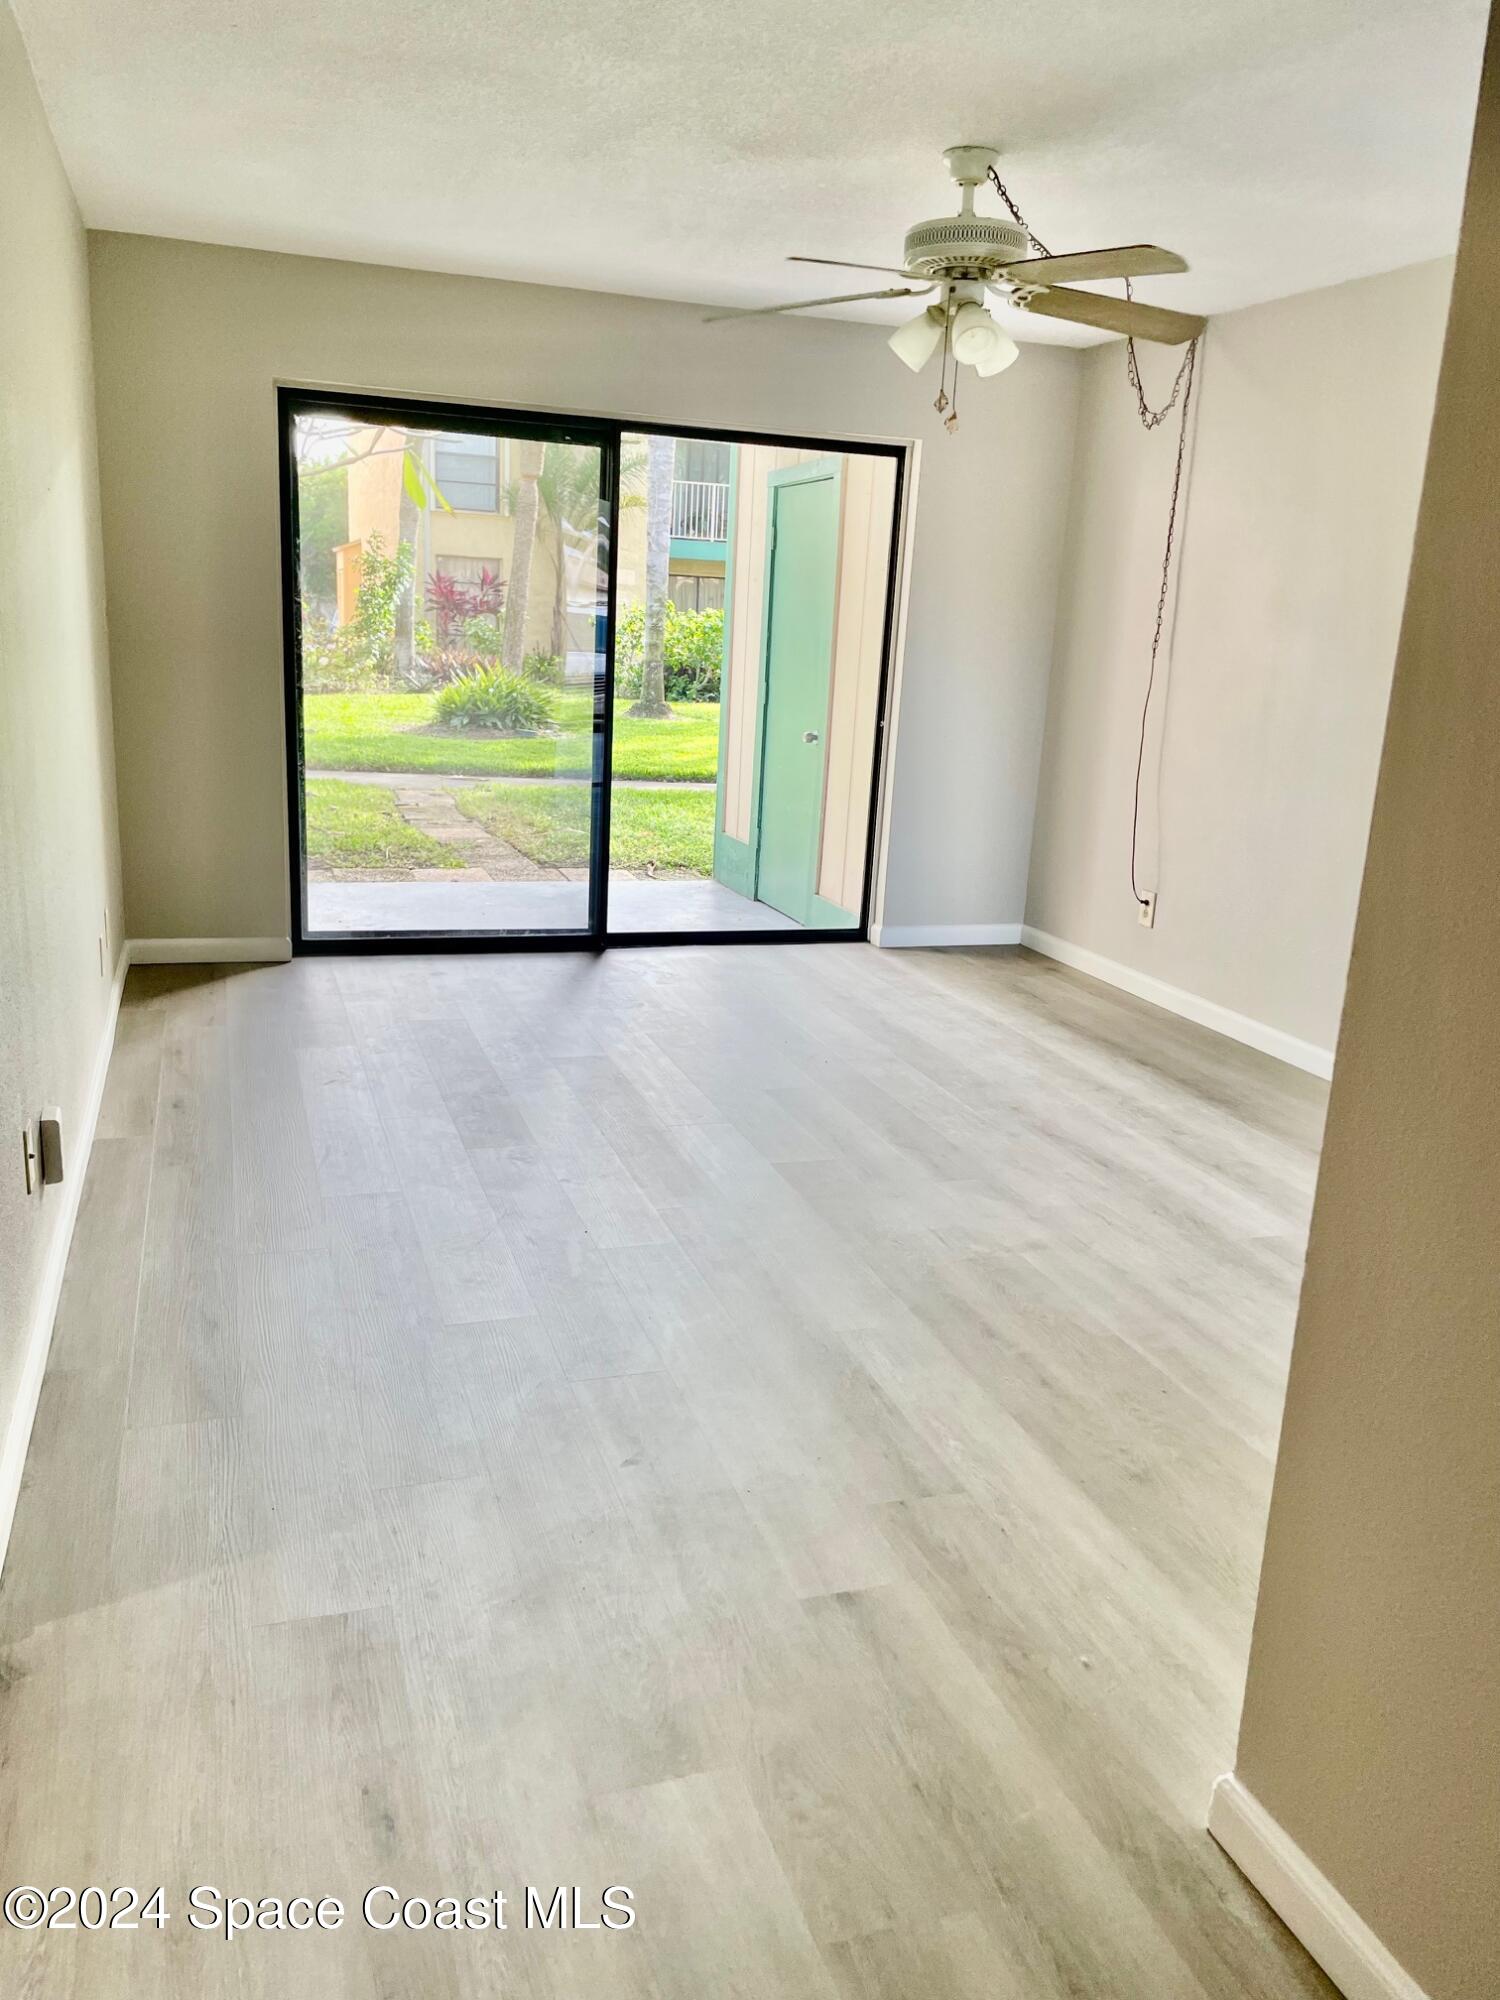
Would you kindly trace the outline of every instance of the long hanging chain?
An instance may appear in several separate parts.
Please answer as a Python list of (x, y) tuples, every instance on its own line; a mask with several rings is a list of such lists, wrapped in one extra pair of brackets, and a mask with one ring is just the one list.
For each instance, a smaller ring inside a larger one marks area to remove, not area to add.
[[(1151, 899), (1140, 894), (1137, 872), (1141, 788), (1147, 732), (1169, 591), (1192, 392), (1200, 336), (1189, 341), (1166, 402), (1155, 409), (1148, 403), (1141, 379), (1134, 337), (1126, 336), (1126, 376), (1135, 395), (1140, 423), (1149, 432), (1158, 427), (1182, 400), (1172, 488), (1146, 689), (1142, 707), (1134, 782), (1130, 853), (1130, 879), (1132, 894), (1140, 907), (1147, 908)], [(1024, 233), (1035, 254), (1043, 258), (1052, 254), (1034, 233), (992, 164), (988, 176), (1013, 220)], [(1124, 283), (1126, 301), (1134, 300), (1129, 278)]]
[(994, 167), (990, 165), (988, 175), (991, 182), (1014, 221), (1026, 236), (1032, 248), (1038, 256), (1049, 257), (1052, 253), (1033, 232)]
[[(1189, 343), (1167, 401), (1155, 410), (1147, 402), (1140, 375), (1134, 337), (1126, 336), (1127, 376), (1136, 397), (1140, 420), (1147, 431), (1156, 428), (1174, 408), (1191, 373), (1196, 355), (1197, 339)], [(1036, 255), (1044, 258), (1053, 254), (1034, 233), (993, 166), (988, 169), (991, 182), (1018, 227), (1022, 230)], [(1133, 292), (1130, 280), (1124, 281), (1126, 299), (1133, 302)]]
[(1188, 429), (1188, 418), (1193, 388), (1198, 339), (1191, 340), (1169, 403), (1149, 420), (1142, 414), (1149, 430), (1162, 420), (1182, 390), (1182, 405), (1167, 528), (1146, 688), (1142, 705), (1134, 783), (1129, 872), (1132, 893), (1139, 907), (1148, 909), (1151, 899), (1141, 895), (1137, 877), (1137, 856), (1140, 822), (1141, 789), (1147, 732), (1167, 604)]

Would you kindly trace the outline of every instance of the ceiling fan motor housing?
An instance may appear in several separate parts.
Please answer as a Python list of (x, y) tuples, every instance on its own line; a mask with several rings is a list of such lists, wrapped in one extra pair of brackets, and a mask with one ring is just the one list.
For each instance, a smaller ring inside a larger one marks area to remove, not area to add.
[(979, 274), (1027, 257), (1031, 252), (1025, 232), (1009, 220), (969, 212), (941, 217), (918, 223), (906, 234), (904, 262), (907, 272), (937, 279)]

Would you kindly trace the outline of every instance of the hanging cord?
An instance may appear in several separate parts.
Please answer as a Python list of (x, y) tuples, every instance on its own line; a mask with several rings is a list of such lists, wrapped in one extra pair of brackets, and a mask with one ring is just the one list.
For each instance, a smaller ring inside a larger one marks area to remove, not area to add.
[[(1135, 395), (1140, 423), (1148, 433), (1158, 427), (1182, 400), (1173, 482), (1146, 691), (1142, 708), (1134, 786), (1130, 852), (1130, 877), (1132, 893), (1139, 907), (1148, 907), (1150, 899), (1141, 895), (1136, 877), (1140, 818), (1140, 798), (1146, 739), (1168, 594), (1186, 446), (1188, 420), (1200, 335), (1189, 342), (1166, 402), (1156, 409), (1149, 406), (1142, 383), (1134, 337), (1126, 336), (1126, 376)], [(1052, 254), (1033, 231), (992, 165), (988, 170), (989, 179), (1011, 216), (1039, 257)], [(1127, 301), (1134, 301), (1129, 278), (1123, 282)]]
[[(1181, 413), (1168, 520), (1146, 689), (1142, 705), (1134, 785), (1130, 853), (1130, 883), (1138, 907), (1147, 908), (1151, 900), (1140, 892), (1137, 877), (1137, 855), (1140, 823), (1141, 789), (1146, 740), (1169, 588), (1198, 342), (1197, 337), (1190, 343), (1169, 403), (1145, 421), (1149, 430), (1162, 421), (1182, 390)], [(1141, 394), (1142, 409), (1147, 408)]]

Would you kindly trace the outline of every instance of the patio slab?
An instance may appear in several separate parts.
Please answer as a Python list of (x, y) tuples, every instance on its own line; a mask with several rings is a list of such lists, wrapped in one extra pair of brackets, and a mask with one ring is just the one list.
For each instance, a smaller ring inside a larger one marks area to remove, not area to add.
[[(586, 929), (588, 916), (587, 881), (484, 881), (451, 879), (404, 882), (310, 882), (307, 891), (308, 931), (313, 934), (515, 932), (568, 932)], [(646, 881), (610, 876), (610, 929), (618, 931), (794, 931), (802, 927), (777, 911), (713, 881)]]

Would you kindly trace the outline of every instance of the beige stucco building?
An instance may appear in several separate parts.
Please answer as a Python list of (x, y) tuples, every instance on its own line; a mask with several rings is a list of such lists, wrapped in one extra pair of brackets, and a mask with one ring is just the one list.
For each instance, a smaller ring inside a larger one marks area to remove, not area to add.
[[(336, 551), (337, 609), (341, 624), (353, 614), (364, 550), (374, 535), (388, 551), (405, 538), (416, 543), (415, 571), (425, 603), (430, 578), (445, 575), (474, 584), (487, 569), (510, 583), (521, 485), (542, 472), (542, 447), (528, 441), (475, 433), (414, 433), (374, 427), (353, 433), (349, 441), (347, 541)], [(669, 590), (681, 610), (717, 608), (724, 604), (729, 503), (734, 447), (679, 440), (679, 475), (674, 482)], [(539, 507), (525, 638), (526, 651), (592, 652), (600, 585), (586, 496), (588, 476), (580, 467), (584, 501), (579, 519), (558, 524), (545, 502)], [(645, 586), (645, 497), (627, 479), (620, 515), (619, 589), (622, 606), (643, 601)], [(421, 505), (408, 488), (408, 468), (414, 466)], [(549, 450), (584, 454), (586, 446), (548, 446)]]

